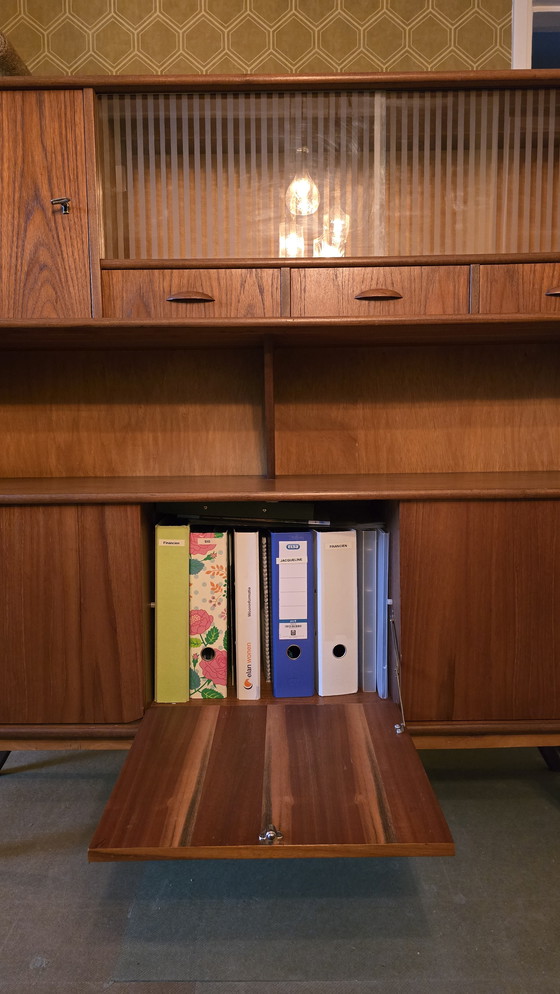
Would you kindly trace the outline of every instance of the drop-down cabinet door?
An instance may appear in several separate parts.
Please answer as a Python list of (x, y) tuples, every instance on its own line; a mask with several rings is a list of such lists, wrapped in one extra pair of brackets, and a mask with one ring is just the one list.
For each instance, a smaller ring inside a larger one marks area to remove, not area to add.
[(89, 849), (91, 861), (144, 859), (451, 855), (454, 843), (408, 732), (400, 730), (400, 712), (392, 701), (380, 701), (375, 694), (340, 698), (220, 704), (191, 702), (184, 705), (153, 705), (145, 716)]
[(0, 216), (2, 220), (0, 228), (0, 318), (20, 319), (87, 318), (92, 315), (88, 230), (88, 218), (83, 95), (80, 90), (11, 90), (0, 93)]

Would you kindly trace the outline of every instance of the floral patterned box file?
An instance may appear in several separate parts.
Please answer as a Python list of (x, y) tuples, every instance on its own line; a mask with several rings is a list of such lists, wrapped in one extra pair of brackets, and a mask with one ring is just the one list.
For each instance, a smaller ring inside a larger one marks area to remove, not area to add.
[(189, 633), (190, 649), (189, 685), (191, 698), (224, 698), (227, 694), (228, 656), (228, 536), (226, 532), (190, 532), (190, 629)]

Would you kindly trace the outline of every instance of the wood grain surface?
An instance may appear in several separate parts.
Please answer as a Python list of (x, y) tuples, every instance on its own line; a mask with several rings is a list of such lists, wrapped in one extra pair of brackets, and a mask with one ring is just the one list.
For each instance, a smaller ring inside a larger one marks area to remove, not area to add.
[(531, 313), (560, 314), (560, 296), (548, 296), (546, 291), (560, 288), (560, 264), (546, 263), (526, 264), (480, 266), (480, 295), (479, 306), (481, 314), (514, 314), (518, 315)]
[[(102, 275), (103, 297), (103, 313), (105, 317), (130, 319), (139, 318), (166, 318), (187, 320), (191, 318), (235, 317), (259, 318), (269, 316), (280, 316), (280, 279), (278, 271), (271, 269), (234, 269), (170, 270), (130, 270), (104, 271)], [(193, 303), (169, 302), (167, 297), (188, 292), (203, 292), (215, 300)]]
[[(320, 707), (288, 702), (229, 708), (193, 704), (153, 707), (148, 710), (90, 847), (90, 860), (182, 858), (403, 855), (447, 855), (453, 851), (452, 840), (421, 763), (407, 734), (397, 735), (394, 726), (400, 713), (391, 702), (381, 702), (373, 694), (370, 701), (322, 702)], [(283, 836), (270, 845), (260, 844), (257, 837), (272, 823)]]
[(140, 534), (140, 508), (133, 506), (88, 506), (40, 507), (2, 507), (0, 516), (0, 723), (115, 723), (132, 721), (142, 716), (145, 703), (141, 589)]
[[(88, 211), (84, 138), (83, 95), (77, 91), (53, 92), (39, 90), (35, 92), (0, 92), (0, 114), (3, 129), (0, 144), (0, 213), (2, 220), (0, 231), (0, 316), (8, 318), (86, 318), (92, 315), (88, 236)], [(51, 198), (71, 197), (70, 212), (62, 215), (61, 207), (51, 205)]]
[(0, 369), (0, 431), (4, 440), (0, 452), (0, 477), (140, 476), (146, 474), (165, 477), (179, 474), (260, 473), (265, 471), (262, 407), (262, 356), (260, 352), (163, 350), (155, 352), (114, 352), (108, 357), (101, 352), (5, 353)]
[[(427, 266), (423, 267), (380, 267), (316, 269), (294, 269), (291, 275), (292, 316), (310, 317), (315, 316), (369, 316), (374, 317), (412, 315), (454, 315), (467, 314), (469, 309), (469, 267), (447, 267)], [(356, 299), (357, 294), (380, 289), (396, 291), (403, 299), (373, 300)]]
[(560, 586), (560, 502), (543, 500), (532, 502), (513, 501), (419, 502), (400, 506), (401, 607), (404, 705), (409, 721), (476, 722), (484, 732), (484, 722), (556, 721), (560, 712), (560, 614), (557, 603)]
[(553, 345), (497, 346), (379, 349), (313, 350), (277, 350), (275, 365), (276, 407), (276, 474), (341, 473), (385, 473), (500, 472), (557, 470), (560, 447), (559, 387), (560, 379), (560, 347)]

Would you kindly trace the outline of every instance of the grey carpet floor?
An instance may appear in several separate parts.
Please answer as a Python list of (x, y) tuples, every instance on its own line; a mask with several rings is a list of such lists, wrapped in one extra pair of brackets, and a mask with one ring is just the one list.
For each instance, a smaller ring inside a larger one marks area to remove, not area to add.
[(444, 859), (312, 860), (120, 864), (86, 864), (86, 848), (124, 757), (122, 753), (12, 753), (0, 776), (0, 994), (100, 994), (362, 994), (557, 994), (560, 989), (560, 776), (547, 770), (536, 750), (423, 753), (424, 761), (453, 833), (458, 855)]

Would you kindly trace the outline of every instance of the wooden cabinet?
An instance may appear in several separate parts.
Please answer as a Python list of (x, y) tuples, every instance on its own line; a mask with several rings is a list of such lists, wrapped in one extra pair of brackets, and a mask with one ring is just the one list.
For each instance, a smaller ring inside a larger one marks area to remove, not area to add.
[(0, 586), (0, 604), (2, 693), (0, 697), (0, 722), (40, 724), (116, 723), (132, 721), (142, 716), (146, 696), (143, 639), (142, 540), (139, 506), (65, 506), (0, 507), (0, 556), (2, 563)]
[[(2, 122), (2, 140), (0, 144), (0, 279), (1, 283), (0, 316), (4, 318), (50, 319), (92, 317), (92, 281), (89, 250), (84, 98), (81, 90), (51, 91), (35, 90), (0, 92), (0, 114)], [(61, 198), (68, 198), (68, 204), (51, 202)]]
[[(266, 77), (79, 81), (3, 80), (0, 193), (1, 343), (0, 553), (2, 557), (0, 742), (133, 739), (146, 704), (150, 705), (91, 849), (92, 859), (448, 853), (453, 846), (410, 739), (440, 743), (560, 742), (559, 640), (556, 595), (560, 581), (560, 326), (557, 318), (559, 199), (560, 74), (523, 75), (335, 77), (318, 80)], [(167, 708), (151, 704), (151, 549), (156, 508), (183, 501), (327, 501), (350, 521), (357, 503), (391, 527), (391, 594), (403, 660), (391, 659), (393, 702), (362, 694), (350, 699), (206, 703)], [(318, 209), (298, 215), (288, 194), (303, 146), (319, 196)], [(270, 823), (278, 829), (269, 845), (258, 840)], [(397, 705), (400, 685), (407, 728)]]

